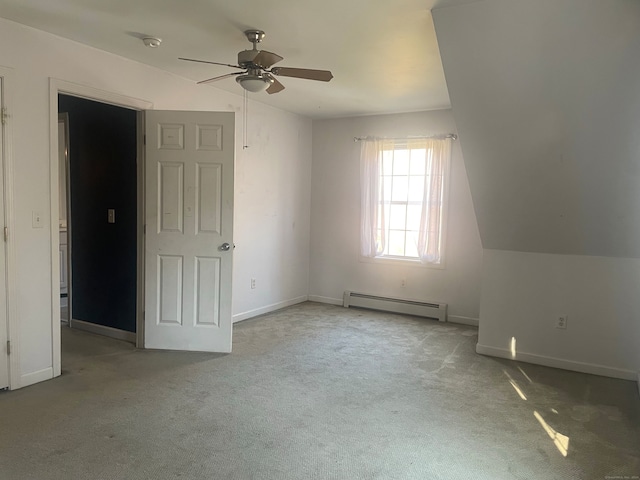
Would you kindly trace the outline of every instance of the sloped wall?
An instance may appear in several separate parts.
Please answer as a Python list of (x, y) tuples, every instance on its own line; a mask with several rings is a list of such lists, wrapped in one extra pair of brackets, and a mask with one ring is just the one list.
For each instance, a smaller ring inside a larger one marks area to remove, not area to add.
[(640, 146), (637, 133), (640, 122), (640, 60), (637, 53), (640, 48), (640, 2), (625, 0), (486, 0), (479, 2), (434, 10), (434, 19), (446, 77), (466, 163), (484, 248), (547, 253), (640, 258)]
[[(486, 0), (434, 10), (433, 15), (450, 96), (458, 128), (485, 255), (483, 270), (479, 351), (508, 357), (510, 337), (516, 337), (520, 359), (578, 370), (630, 378), (640, 369), (640, 303), (637, 292), (640, 267), (640, 146), (637, 132), (640, 125), (640, 2), (625, 0)], [(570, 315), (566, 332), (553, 327), (557, 314)]]

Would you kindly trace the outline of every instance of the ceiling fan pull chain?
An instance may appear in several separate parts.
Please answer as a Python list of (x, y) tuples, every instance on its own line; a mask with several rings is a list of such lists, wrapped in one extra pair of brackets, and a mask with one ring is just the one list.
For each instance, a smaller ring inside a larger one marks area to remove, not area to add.
[(248, 137), (247, 131), (248, 127), (248, 91), (244, 89), (243, 100), (243, 149), (249, 148), (247, 139)]

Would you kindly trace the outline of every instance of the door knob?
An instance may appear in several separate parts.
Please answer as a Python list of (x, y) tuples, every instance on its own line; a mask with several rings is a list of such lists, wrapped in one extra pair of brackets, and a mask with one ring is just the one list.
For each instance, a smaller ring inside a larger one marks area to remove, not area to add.
[(227, 251), (230, 250), (230, 244), (225, 242), (219, 248), (219, 250), (223, 251)]

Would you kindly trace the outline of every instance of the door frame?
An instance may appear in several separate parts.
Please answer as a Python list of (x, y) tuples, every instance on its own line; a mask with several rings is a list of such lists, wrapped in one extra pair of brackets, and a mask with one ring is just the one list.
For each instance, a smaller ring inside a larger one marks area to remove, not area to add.
[(137, 111), (137, 238), (136, 347), (144, 348), (144, 320), (143, 316), (144, 306), (144, 111), (154, 108), (152, 102), (50, 77), (49, 81), (50, 119), (50, 200), (51, 258), (51, 309), (52, 355), (53, 377), (61, 375), (61, 342), (59, 264), (55, 259), (59, 257), (59, 206), (58, 122), (58, 94), (69, 95)]
[[(64, 200), (66, 207), (66, 235), (67, 237), (65, 261), (65, 267), (67, 271), (67, 322), (71, 326), (71, 298), (72, 294), (70, 286), (71, 284), (71, 252), (70, 237), (71, 230), (70, 213), (69, 208), (70, 200), (69, 196), (70, 190), (70, 179), (69, 156), (70, 149), (69, 140), (69, 117), (68, 113), (58, 113), (58, 132), (62, 122), (64, 129), (64, 141), (65, 143), (64, 160), (65, 191), (58, 194), (64, 193)], [(58, 153), (58, 159), (60, 163), (60, 153)], [(58, 140), (60, 140), (60, 134), (58, 134)]]
[(4, 125), (0, 125), (3, 129), (2, 153), (0, 157), (0, 168), (4, 168), (4, 221), (9, 233), (8, 241), (4, 242), (6, 272), (0, 272), (5, 275), (6, 305), (6, 317), (7, 339), (11, 345), (11, 353), (8, 357), (9, 379), (9, 389), (15, 389), (21, 387), (21, 377), (19, 347), (19, 320), (17, 308), (17, 291), (15, 287), (17, 283), (16, 256), (14, 245), (12, 241), (12, 234), (15, 230), (14, 201), (14, 169), (12, 143), (12, 128), (13, 100), (14, 70), (0, 65), (0, 76), (2, 80), (2, 88), (0, 102), (0, 107), (6, 108), (8, 119)]

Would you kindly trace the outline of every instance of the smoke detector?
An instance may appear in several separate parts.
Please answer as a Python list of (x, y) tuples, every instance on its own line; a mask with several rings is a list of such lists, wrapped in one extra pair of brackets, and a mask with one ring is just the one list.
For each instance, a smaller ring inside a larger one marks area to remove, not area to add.
[(152, 48), (158, 48), (162, 41), (162, 39), (155, 37), (145, 37), (141, 40), (143, 40), (145, 46)]

